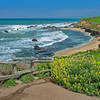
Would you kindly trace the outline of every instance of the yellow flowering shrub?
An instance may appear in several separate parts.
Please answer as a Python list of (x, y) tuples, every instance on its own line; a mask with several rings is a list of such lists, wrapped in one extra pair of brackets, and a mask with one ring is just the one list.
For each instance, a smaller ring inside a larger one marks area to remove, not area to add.
[(81, 55), (81, 52), (80, 54), (79, 52), (80, 56), (77, 56), (77, 54), (75, 54), (76, 56), (60, 57), (55, 57), (55, 61), (49, 64), (51, 69), (51, 77), (53, 81), (54, 82), (59, 85), (63, 86), (65, 88), (75, 92), (84, 93), (88, 95), (95, 96), (93, 95), (98, 96), (100, 95), (100, 51), (90, 51), (89, 57), (88, 55)]

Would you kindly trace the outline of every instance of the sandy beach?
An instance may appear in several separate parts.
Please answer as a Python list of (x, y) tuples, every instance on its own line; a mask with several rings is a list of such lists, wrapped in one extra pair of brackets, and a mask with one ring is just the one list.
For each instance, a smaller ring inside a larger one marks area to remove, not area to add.
[[(100, 37), (93, 37), (92, 41), (77, 47), (73, 48), (71, 48), (64, 50), (56, 52), (55, 56), (66, 56), (77, 53), (78, 52), (85, 51), (93, 49), (96, 50), (94, 49), (98, 49), (98, 45), (100, 44), (100, 40), (99, 42)], [(72, 30), (81, 32), (85, 32), (85, 30), (84, 29), (76, 28), (67, 28), (67, 30)], [(90, 34), (88, 33), (86, 32), (86, 34)], [(66, 30), (66, 28), (63, 29)]]

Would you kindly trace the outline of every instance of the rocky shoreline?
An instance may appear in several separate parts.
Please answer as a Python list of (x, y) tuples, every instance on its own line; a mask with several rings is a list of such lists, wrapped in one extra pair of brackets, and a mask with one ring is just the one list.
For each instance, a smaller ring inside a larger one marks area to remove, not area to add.
[(72, 26), (75, 28), (80, 28), (85, 30), (85, 32), (87, 32), (91, 33), (91, 36), (100, 36), (100, 24), (98, 24), (86, 21), (82, 19), (80, 21)]
[(56, 52), (55, 56), (66, 56), (77, 53), (78, 52), (90, 50), (93, 50), (91, 49), (95, 50), (100, 48), (100, 30), (92, 30), (94, 29), (84, 27), (84, 24), (87, 24), (85, 23), (84, 22), (83, 26), (80, 24), (78, 23), (83, 23), (81, 21), (75, 24), (72, 24), (68, 26), (66, 26), (63, 28), (60, 29), (63, 30), (71, 30), (76, 31), (83, 32), (92, 36), (93, 38), (91, 42), (87, 43), (77, 47), (73, 48), (71, 48), (64, 50)]

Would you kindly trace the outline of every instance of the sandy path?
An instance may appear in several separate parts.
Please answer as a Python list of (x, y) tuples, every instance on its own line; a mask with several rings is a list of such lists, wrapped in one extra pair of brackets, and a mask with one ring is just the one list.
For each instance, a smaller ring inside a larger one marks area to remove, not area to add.
[(0, 94), (0, 100), (100, 100), (99, 98), (94, 97), (90, 97), (85, 95), (72, 92), (65, 89), (50, 82), (46, 82), (45, 80), (38, 80), (38, 81), (30, 83), (30, 84), (20, 86), (14, 87), (16, 89), (11, 88), (5, 89), (1, 89), (2, 91)]

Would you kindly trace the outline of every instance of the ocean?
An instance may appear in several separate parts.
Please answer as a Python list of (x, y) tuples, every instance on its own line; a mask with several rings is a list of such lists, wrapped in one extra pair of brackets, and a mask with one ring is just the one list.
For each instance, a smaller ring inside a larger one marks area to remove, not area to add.
[[(70, 25), (70, 24), (78, 22), (81, 19), (75, 18), (67, 18), (65, 19), (0, 19), (0, 61), (6, 61), (11, 60), (13, 56), (20, 57), (29, 57), (44, 58), (49, 56), (53, 56), (55, 53), (55, 52), (69, 48), (72, 48), (81, 45), (90, 41), (91, 41), (91, 36), (88, 35), (84, 33), (70, 30), (58, 30), (44, 29), (44, 27), (51, 26), (55, 26), (59, 28)], [(42, 48), (40, 49), (42, 50), (34, 50), (34, 46), (37, 45)], [(36, 39), (39, 41), (37, 42), (32, 42), (32, 39)], [(34, 27), (29, 27), (31, 26), (36, 26)]]

